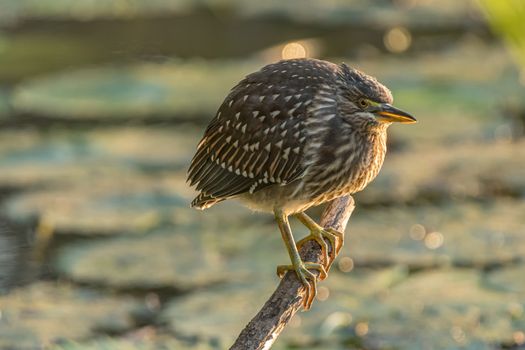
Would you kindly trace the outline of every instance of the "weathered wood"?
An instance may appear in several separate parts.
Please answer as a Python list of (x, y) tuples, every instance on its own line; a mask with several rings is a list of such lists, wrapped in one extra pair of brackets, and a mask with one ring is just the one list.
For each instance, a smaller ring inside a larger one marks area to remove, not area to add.
[[(304, 295), (304, 289), (302, 284), (298, 279), (294, 272), (286, 274), (274, 292), (261, 309), (242, 331), (233, 345), (229, 350), (261, 350), (270, 349), (274, 342), (297, 311), (301, 308)], [(332, 228), (343, 233), (354, 208), (354, 202), (352, 196), (345, 196), (337, 199), (328, 204), (321, 217), (321, 225), (326, 228)], [(320, 245), (312, 241), (304, 245), (300, 251), (301, 258), (305, 261), (317, 262), (321, 263), (323, 258)]]

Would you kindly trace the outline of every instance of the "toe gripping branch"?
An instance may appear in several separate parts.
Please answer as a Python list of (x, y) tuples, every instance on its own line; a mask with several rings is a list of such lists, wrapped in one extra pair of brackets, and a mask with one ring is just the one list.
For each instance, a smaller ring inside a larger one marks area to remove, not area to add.
[[(288, 217), (276, 209), (275, 216), (292, 263), (291, 265), (282, 265), (277, 267), (277, 274), (281, 278), (289, 271), (293, 270), (304, 286), (303, 307), (305, 311), (310, 308), (317, 293), (317, 278), (324, 280), (330, 267), (343, 245), (343, 234), (331, 228), (324, 229), (304, 213), (295, 214), (297, 218), (310, 230), (310, 234), (295, 244), (288, 220)], [(314, 241), (320, 246), (322, 253), (320, 262), (304, 262), (299, 255), (299, 250), (308, 243)], [(319, 271), (315, 275), (311, 270)]]

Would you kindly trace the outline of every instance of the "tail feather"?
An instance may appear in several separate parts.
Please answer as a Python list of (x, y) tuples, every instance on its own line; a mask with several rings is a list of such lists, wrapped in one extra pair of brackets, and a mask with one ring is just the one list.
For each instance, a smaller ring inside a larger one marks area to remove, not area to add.
[(191, 203), (191, 207), (201, 210), (207, 209), (215, 204), (224, 200), (226, 199), (224, 198), (215, 198), (212, 196), (208, 195), (204, 193), (200, 193)]

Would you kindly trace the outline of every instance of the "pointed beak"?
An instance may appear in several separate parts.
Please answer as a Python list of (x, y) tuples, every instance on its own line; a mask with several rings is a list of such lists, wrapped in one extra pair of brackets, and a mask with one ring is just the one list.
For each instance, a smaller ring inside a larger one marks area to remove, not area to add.
[(390, 105), (385, 103), (386, 104), (380, 104), (375, 112), (376, 118), (381, 121), (388, 122), (395, 122), (409, 124), (418, 122), (414, 117), (407, 113)]

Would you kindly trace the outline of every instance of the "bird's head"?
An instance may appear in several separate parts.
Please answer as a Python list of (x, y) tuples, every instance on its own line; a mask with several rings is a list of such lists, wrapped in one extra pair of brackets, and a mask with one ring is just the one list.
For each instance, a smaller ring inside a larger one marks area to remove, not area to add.
[(406, 112), (392, 106), (393, 98), (390, 90), (374, 78), (344, 64), (341, 64), (341, 76), (343, 83), (342, 88), (342, 95), (346, 103), (349, 115), (355, 118), (362, 118), (374, 124), (390, 124), (395, 122), (408, 124), (418, 122), (415, 118)]

